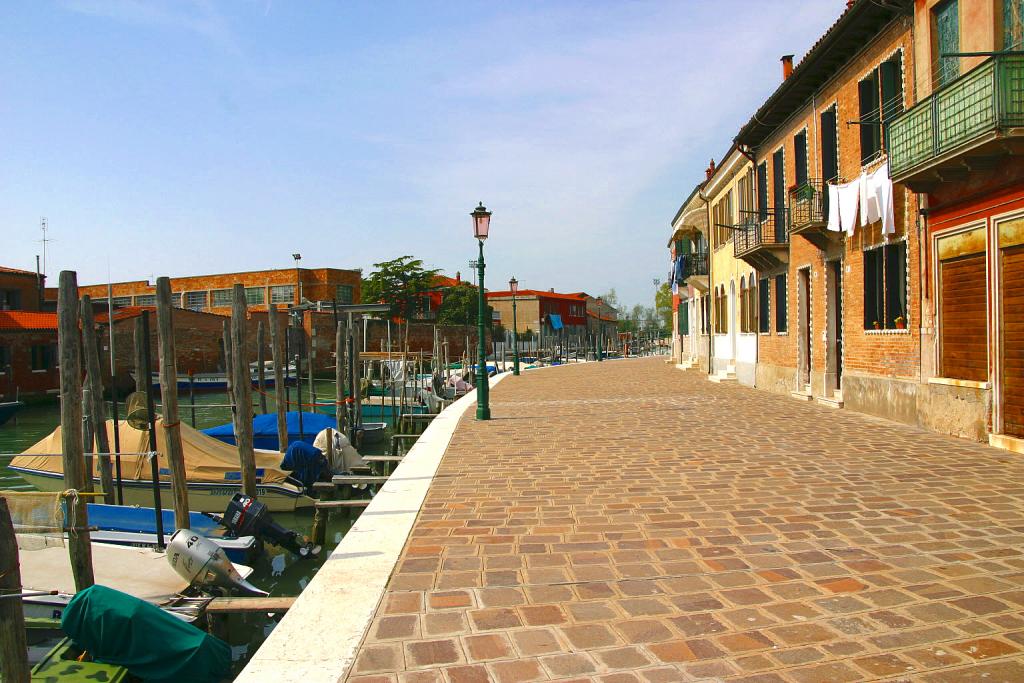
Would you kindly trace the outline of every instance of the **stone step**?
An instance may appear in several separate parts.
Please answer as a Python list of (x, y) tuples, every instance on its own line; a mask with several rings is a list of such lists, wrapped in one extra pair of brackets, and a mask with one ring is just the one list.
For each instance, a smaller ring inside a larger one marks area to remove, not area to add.
[(709, 380), (716, 383), (724, 383), (737, 381), (737, 379), (734, 366), (728, 366), (727, 370), (720, 370), (716, 374), (709, 376)]
[(822, 396), (815, 399), (820, 404), (829, 407), (838, 409), (843, 407), (844, 403), (842, 397), (841, 392), (836, 392), (840, 396), (831, 398)]
[(805, 401), (812, 401), (813, 397), (810, 391), (806, 390), (807, 391), (791, 391), (790, 396), (795, 399)]

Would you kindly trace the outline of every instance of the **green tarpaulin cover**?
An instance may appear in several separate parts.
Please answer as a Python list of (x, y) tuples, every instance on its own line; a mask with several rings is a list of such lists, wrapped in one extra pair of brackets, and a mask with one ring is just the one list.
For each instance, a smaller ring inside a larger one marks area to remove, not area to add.
[(94, 585), (76, 594), (65, 608), (61, 622), (62, 629), (82, 649), (90, 653), (95, 660), (124, 666), (134, 675), (147, 681), (187, 681), (194, 683), (221, 681), (229, 672), (231, 657), (229, 646), (222, 641), (140, 599), (101, 585)]

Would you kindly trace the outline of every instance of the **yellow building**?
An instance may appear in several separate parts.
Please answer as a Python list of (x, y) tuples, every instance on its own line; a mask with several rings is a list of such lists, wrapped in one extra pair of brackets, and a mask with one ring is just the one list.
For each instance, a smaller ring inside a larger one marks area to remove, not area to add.
[(750, 386), (754, 385), (757, 356), (757, 320), (756, 272), (748, 263), (735, 257), (733, 239), (739, 227), (756, 219), (754, 165), (734, 144), (705, 183), (702, 195), (707, 204), (710, 251), (709, 281), (712, 381), (739, 381)]

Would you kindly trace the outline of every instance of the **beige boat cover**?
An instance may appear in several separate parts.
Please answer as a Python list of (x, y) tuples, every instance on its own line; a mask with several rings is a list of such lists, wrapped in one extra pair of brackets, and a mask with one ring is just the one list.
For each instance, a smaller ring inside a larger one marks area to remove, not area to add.
[[(209, 483), (241, 482), (240, 462), (237, 447), (208, 436), (182, 423), (180, 429), (187, 481)], [(50, 455), (62, 453), (62, 429), (58, 426), (52, 433), (26, 450), (10, 462), (12, 466), (58, 473), (63, 473), (62, 458)], [(256, 451), (257, 480), (264, 484), (284, 482), (288, 473), (280, 468), (281, 453)], [(144, 453), (150, 450), (148, 432), (135, 429), (125, 421), (120, 421), (120, 437), (121, 451), (128, 453)], [(151, 467), (146, 456), (121, 455), (123, 479), (151, 481)], [(161, 480), (170, 481), (170, 472), (167, 458), (167, 431), (163, 427), (162, 419), (156, 419), (158, 454)], [(106, 421), (109, 443), (113, 444), (113, 419)]]

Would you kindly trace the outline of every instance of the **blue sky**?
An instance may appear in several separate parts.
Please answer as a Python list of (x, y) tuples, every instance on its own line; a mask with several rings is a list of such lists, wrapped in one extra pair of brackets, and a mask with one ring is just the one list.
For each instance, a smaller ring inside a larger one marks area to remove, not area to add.
[(356, 2), (69, 0), (60, 2), (26, 1), (0, 5), (0, 265), (32, 269), (40, 247), (39, 217), (49, 220), (48, 275), (72, 268), (84, 284), (119, 280), (292, 266), (291, 253), (302, 252), (304, 267), (363, 267), (407, 253), (464, 278), (475, 252), (468, 213), (481, 199), (493, 212), (492, 237), (486, 244), (488, 287), (500, 287), (514, 274), (524, 287), (600, 293), (615, 287), (623, 303), (651, 303), (654, 277), (666, 277), (669, 222), (712, 158), (722, 156), (741, 124), (779, 83), (781, 54), (802, 55), (844, 8), (845, 0), (679, 0), (675, 2)]

